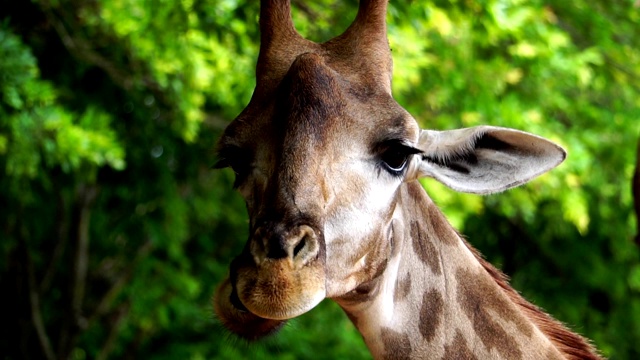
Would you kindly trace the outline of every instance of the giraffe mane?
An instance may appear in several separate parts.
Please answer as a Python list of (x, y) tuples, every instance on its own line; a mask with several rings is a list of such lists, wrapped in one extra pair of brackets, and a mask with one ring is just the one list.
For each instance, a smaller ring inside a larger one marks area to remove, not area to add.
[(511, 287), (508, 276), (496, 268), (482, 257), (479, 251), (469, 244), (465, 239), (461, 237), (465, 245), (473, 253), (475, 257), (495, 282), (504, 292), (512, 302), (516, 304), (533, 323), (556, 347), (569, 360), (601, 360), (603, 358), (589, 341), (585, 338), (571, 331), (561, 322), (553, 318), (541, 309), (523, 298), (516, 290)]

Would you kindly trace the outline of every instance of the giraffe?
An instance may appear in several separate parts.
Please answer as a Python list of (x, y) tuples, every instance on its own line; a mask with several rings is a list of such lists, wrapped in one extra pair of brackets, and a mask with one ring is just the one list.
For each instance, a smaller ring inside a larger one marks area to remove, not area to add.
[(541, 137), (513, 129), (485, 126), (449, 131), (421, 130), (414, 118), (393, 99), (391, 92), (392, 61), (386, 34), (386, 0), (361, 0), (355, 20), (342, 35), (320, 44), (302, 38), (293, 27), (289, 0), (261, 0), (260, 16), (261, 44), (256, 70), (256, 86), (249, 104), (225, 130), (219, 141), (216, 168), (230, 167), (237, 174), (234, 186), (245, 200), (249, 216), (250, 235), (242, 252), (230, 263), (230, 274), (218, 288), (213, 300), (214, 309), (223, 326), (244, 339), (257, 340), (278, 331), (288, 320), (310, 310), (327, 297), (337, 302), (355, 325), (375, 359), (600, 359), (597, 350), (587, 341), (527, 301), (511, 288), (505, 276), (482, 258), (480, 254), (455, 231), (416, 179), (429, 176), (458, 191), (481, 194), (499, 192), (526, 182), (560, 164), (567, 154), (561, 147)]

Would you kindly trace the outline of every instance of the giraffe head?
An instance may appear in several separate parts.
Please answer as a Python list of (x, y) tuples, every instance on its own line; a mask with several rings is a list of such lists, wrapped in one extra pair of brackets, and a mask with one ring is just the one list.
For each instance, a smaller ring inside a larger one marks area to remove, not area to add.
[(289, 3), (282, 0), (262, 0), (260, 13), (261, 47), (256, 73), (257, 85), (249, 105), (227, 128), (219, 142), (219, 167), (231, 167), (236, 174), (235, 186), (245, 199), (250, 219), (250, 234), (244, 250), (231, 263), (230, 276), (219, 288), (214, 301), (217, 314), (228, 329), (246, 338), (259, 338), (279, 328), (285, 320), (309, 311), (323, 299), (345, 296), (380, 275), (394, 250), (394, 239), (404, 231), (393, 223), (398, 214), (396, 196), (400, 185), (423, 176), (433, 177), (456, 190), (477, 193), (497, 192), (518, 185), (554, 167), (564, 159), (565, 153), (560, 147), (539, 137), (511, 129), (483, 127), (443, 132), (419, 129), (417, 122), (391, 96), (391, 60), (385, 26), (386, 0), (362, 0), (356, 20), (343, 34), (323, 44), (317, 44), (300, 37), (291, 23)]

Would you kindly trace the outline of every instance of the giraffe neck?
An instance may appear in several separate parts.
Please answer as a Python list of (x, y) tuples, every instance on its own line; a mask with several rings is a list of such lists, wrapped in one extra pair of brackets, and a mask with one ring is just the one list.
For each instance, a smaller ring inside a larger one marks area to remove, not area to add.
[[(399, 205), (393, 221), (394, 247), (386, 269), (382, 275), (357, 289), (355, 293), (337, 300), (361, 333), (375, 359), (567, 359), (578, 358), (598, 358), (588, 343), (521, 298), (506, 282), (502, 274), (485, 261), (456, 233), (419, 185), (415, 182), (406, 184), (401, 190)], [(579, 349), (563, 349), (558, 343), (567, 339), (577, 342)], [(558, 340), (545, 334), (551, 330), (563, 333)]]

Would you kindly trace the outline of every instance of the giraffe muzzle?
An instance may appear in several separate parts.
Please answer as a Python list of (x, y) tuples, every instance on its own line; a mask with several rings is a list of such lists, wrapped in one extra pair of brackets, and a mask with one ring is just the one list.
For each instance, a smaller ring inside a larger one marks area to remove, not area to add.
[(286, 320), (302, 314), (310, 310), (326, 297), (326, 280), (324, 243), (321, 232), (306, 224), (289, 226), (279, 223), (265, 222), (255, 230), (244, 252), (231, 263), (230, 292), (226, 299), (221, 299), (240, 312), (245, 311), (262, 318), (276, 320)]
[(250, 244), (250, 252), (256, 265), (261, 266), (270, 261), (279, 261), (284, 260), (290, 266), (292, 270), (299, 270), (311, 262), (318, 258), (320, 248), (319, 241), (316, 231), (311, 227), (307, 225), (301, 225), (289, 231), (278, 231), (281, 226), (274, 226), (270, 229), (263, 227), (258, 228)]

